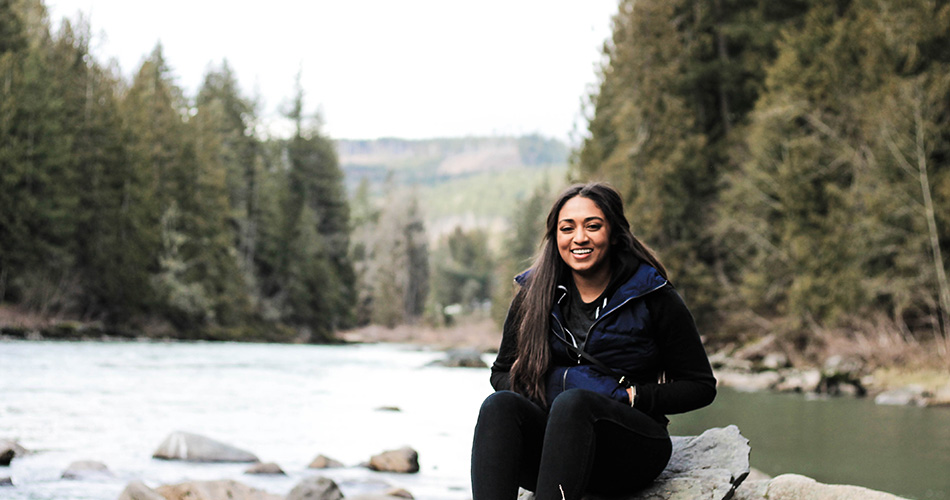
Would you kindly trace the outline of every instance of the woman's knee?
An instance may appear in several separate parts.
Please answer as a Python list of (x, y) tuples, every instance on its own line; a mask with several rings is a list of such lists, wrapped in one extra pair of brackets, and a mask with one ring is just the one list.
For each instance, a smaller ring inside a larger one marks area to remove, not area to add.
[(577, 416), (578, 414), (589, 413), (596, 405), (601, 404), (607, 399), (603, 396), (592, 391), (583, 389), (569, 389), (559, 394), (554, 400), (551, 405), (551, 414)]
[(520, 411), (524, 406), (533, 404), (525, 397), (512, 391), (497, 391), (486, 397), (481, 406), (479, 413), (479, 421), (488, 418), (496, 418), (503, 415), (513, 415)]

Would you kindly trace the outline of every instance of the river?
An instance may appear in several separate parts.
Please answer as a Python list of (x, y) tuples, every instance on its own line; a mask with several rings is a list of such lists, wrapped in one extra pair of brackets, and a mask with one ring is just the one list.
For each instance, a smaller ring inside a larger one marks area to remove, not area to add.
[[(0, 468), (0, 476), (11, 476), (15, 486), (0, 488), (0, 499), (115, 500), (127, 483), (138, 478), (151, 486), (194, 480), (233, 479), (283, 496), (304, 477), (321, 473), (337, 481), (346, 496), (377, 490), (384, 484), (403, 487), (420, 500), (470, 499), (468, 471), (471, 434), (480, 401), (490, 392), (487, 369), (453, 369), (428, 365), (444, 355), (412, 346), (388, 344), (332, 346), (212, 343), (96, 342), (56, 342), (0, 341), (0, 438), (16, 438), (34, 454), (14, 459), (10, 468)], [(950, 498), (950, 410), (877, 406), (863, 399), (808, 400), (805, 396), (743, 393), (723, 389), (714, 404), (706, 409), (673, 418), (672, 432), (682, 435), (698, 434), (705, 428), (736, 423), (752, 444), (752, 465), (770, 474), (797, 472), (824, 482), (858, 484), (921, 500)], [(243, 464), (197, 464), (151, 459), (151, 454), (168, 434), (177, 430), (198, 433), (238, 446), (282, 467), (288, 476), (250, 476)], [(420, 473), (408, 475), (371, 472), (358, 466), (377, 453), (408, 445), (419, 451)], [(104, 462), (115, 476), (80, 480), (60, 480), (63, 471), (72, 461), (89, 459)], [(344, 462), (347, 468), (318, 471), (306, 467), (320, 453)], [(383, 411), (379, 408), (395, 406), (401, 411)]]

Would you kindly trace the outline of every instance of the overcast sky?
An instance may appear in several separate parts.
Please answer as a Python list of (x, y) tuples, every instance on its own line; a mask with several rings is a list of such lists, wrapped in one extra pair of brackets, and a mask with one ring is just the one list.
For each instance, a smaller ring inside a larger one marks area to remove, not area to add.
[(274, 120), (293, 93), (295, 76), (301, 71), (307, 109), (322, 113), (325, 132), (334, 138), (367, 139), (382, 137), (417, 138), (539, 133), (568, 141), (575, 126), (581, 132), (586, 128), (580, 112), (582, 97), (596, 84), (602, 44), (610, 35), (610, 21), (618, 0), (314, 0), (310, 1), (170, 0), (160, 2), (133, 0), (46, 0), (55, 30), (63, 17), (74, 18), (80, 11), (87, 15), (92, 27), (94, 53), (99, 61), (117, 60), (125, 78), (130, 78), (159, 41), (166, 59), (187, 95), (193, 97), (209, 65), (227, 59), (247, 96), (259, 96), (263, 120)]

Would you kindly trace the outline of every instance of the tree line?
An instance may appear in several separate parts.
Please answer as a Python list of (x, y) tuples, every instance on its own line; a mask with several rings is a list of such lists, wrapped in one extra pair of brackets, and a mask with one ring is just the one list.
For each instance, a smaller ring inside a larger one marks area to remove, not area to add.
[(673, 273), (673, 279), (711, 335), (725, 340), (778, 332), (804, 346), (820, 331), (888, 331), (907, 339), (950, 338), (950, 287), (946, 276), (950, 226), (950, 1), (846, 0), (832, 2), (731, 0), (622, 0), (613, 22), (613, 36), (605, 45), (600, 87), (590, 97), (588, 133), (576, 155), (572, 173), (576, 178), (609, 180), (623, 192), (635, 234), (654, 246)]
[(236, 77), (226, 62), (209, 69), (196, 96), (188, 97), (176, 86), (159, 44), (129, 81), (124, 81), (116, 68), (101, 63), (90, 51), (90, 28), (83, 20), (67, 21), (52, 31), (44, 4), (38, 0), (1, 0), (0, 7), (0, 303), (14, 304), (39, 314), (101, 321), (109, 328), (131, 328), (157, 335), (227, 339), (326, 340), (334, 330), (354, 324), (357, 294), (356, 273), (350, 259), (350, 210), (333, 142), (319, 131), (319, 119), (307, 113), (299, 84), (285, 114), (295, 128), (290, 138), (262, 137), (256, 103), (241, 93)]

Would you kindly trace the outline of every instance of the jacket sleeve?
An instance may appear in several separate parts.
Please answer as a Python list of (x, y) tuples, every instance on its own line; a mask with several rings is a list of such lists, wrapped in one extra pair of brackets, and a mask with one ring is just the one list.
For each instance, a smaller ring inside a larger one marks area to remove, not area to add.
[(518, 318), (520, 317), (520, 308), (523, 301), (524, 289), (520, 289), (512, 301), (504, 322), (502, 338), (498, 353), (492, 366), (490, 380), (491, 384), (496, 391), (511, 389), (509, 374), (511, 368), (517, 357)]
[(665, 383), (638, 384), (636, 407), (649, 414), (672, 414), (688, 412), (710, 404), (716, 396), (716, 381), (694, 320), (683, 300), (670, 284), (645, 297), (646, 302), (656, 334), (666, 379)]

